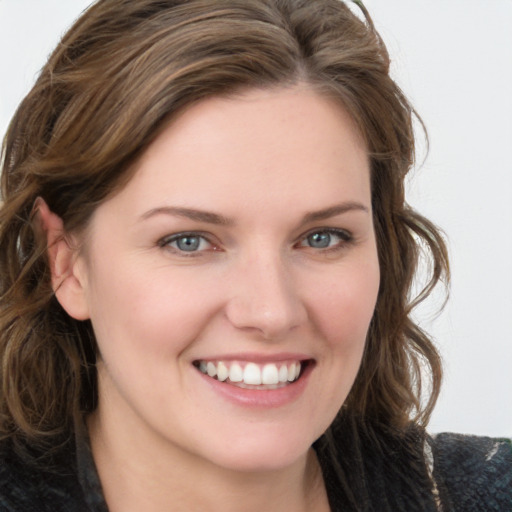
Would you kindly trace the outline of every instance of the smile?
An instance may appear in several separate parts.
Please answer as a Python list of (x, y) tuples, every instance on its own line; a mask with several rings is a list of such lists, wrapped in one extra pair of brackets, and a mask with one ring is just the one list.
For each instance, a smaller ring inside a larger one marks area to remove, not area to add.
[(242, 388), (257, 389), (277, 389), (285, 386), (298, 380), (302, 371), (303, 365), (308, 364), (304, 361), (293, 361), (274, 363), (259, 364), (252, 362), (230, 361), (209, 361), (201, 360), (194, 363), (201, 373), (222, 382)]

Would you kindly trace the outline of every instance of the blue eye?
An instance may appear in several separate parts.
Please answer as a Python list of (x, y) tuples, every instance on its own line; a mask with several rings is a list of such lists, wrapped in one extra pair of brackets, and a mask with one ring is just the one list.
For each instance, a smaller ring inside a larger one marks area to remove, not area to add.
[(315, 248), (326, 248), (330, 246), (331, 242), (331, 234), (326, 232), (318, 232), (320, 233), (315, 233), (307, 237), (307, 241), (310, 247)]
[(321, 230), (315, 231), (307, 235), (300, 243), (300, 247), (309, 247), (315, 249), (325, 249), (336, 248), (343, 245), (344, 242), (350, 242), (352, 238), (350, 234), (344, 230), (334, 229), (325, 229)]
[(180, 237), (175, 241), (177, 248), (183, 251), (190, 252), (198, 250), (201, 244), (201, 238), (197, 236), (192, 236), (186, 235)]
[(183, 233), (166, 237), (159, 242), (159, 245), (163, 247), (168, 247), (178, 252), (190, 253), (199, 252), (210, 249), (212, 245), (204, 236), (194, 233)]

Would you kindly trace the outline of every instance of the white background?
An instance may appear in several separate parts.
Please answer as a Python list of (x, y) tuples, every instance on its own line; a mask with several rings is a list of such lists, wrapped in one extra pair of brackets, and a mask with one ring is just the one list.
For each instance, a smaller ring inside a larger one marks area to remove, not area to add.
[[(439, 318), (432, 320), (433, 304), (421, 310), (422, 325), (432, 332), (444, 358), (446, 374), (443, 391), (430, 427), (433, 432), (450, 431), (494, 435), (512, 435), (512, 0), (366, 0), (366, 4), (391, 53), (393, 74), (426, 123), (430, 139), (430, 150), (427, 160), (415, 173), (410, 184), (409, 202), (444, 229), (449, 239), (453, 276), (451, 299)], [(4, 133), (17, 104), (28, 91), (45, 59), (65, 29), (90, 2), (86, 0), (0, 0), (0, 134)], [(420, 147), (419, 163), (423, 160)]]

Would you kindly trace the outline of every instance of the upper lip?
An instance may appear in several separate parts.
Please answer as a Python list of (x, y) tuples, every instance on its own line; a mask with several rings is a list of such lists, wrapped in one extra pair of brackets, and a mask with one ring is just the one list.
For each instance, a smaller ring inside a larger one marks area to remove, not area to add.
[(266, 354), (250, 352), (231, 353), (200, 357), (195, 359), (194, 361), (247, 361), (261, 364), (270, 363), (275, 363), (287, 361), (304, 361), (314, 359), (309, 355), (302, 353), (286, 352), (282, 352), (274, 354)]

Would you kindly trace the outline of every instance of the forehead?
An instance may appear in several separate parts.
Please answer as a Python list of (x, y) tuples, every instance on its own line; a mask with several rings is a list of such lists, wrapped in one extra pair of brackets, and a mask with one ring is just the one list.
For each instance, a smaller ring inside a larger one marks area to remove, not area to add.
[[(131, 180), (121, 193), (130, 209), (140, 212), (159, 203), (171, 203), (175, 206), (191, 206), (212, 209), (243, 206), (250, 212), (248, 202), (257, 203), (261, 211), (273, 205), (287, 207), (299, 203), (306, 209), (316, 209), (341, 200), (365, 199), (369, 198), (369, 168), (367, 150), (354, 122), (339, 102), (322, 95), (307, 86), (297, 86), (292, 88), (247, 91), (230, 97), (213, 97), (192, 105), (173, 118), (135, 163)], [(316, 199), (323, 204), (314, 204)]]

